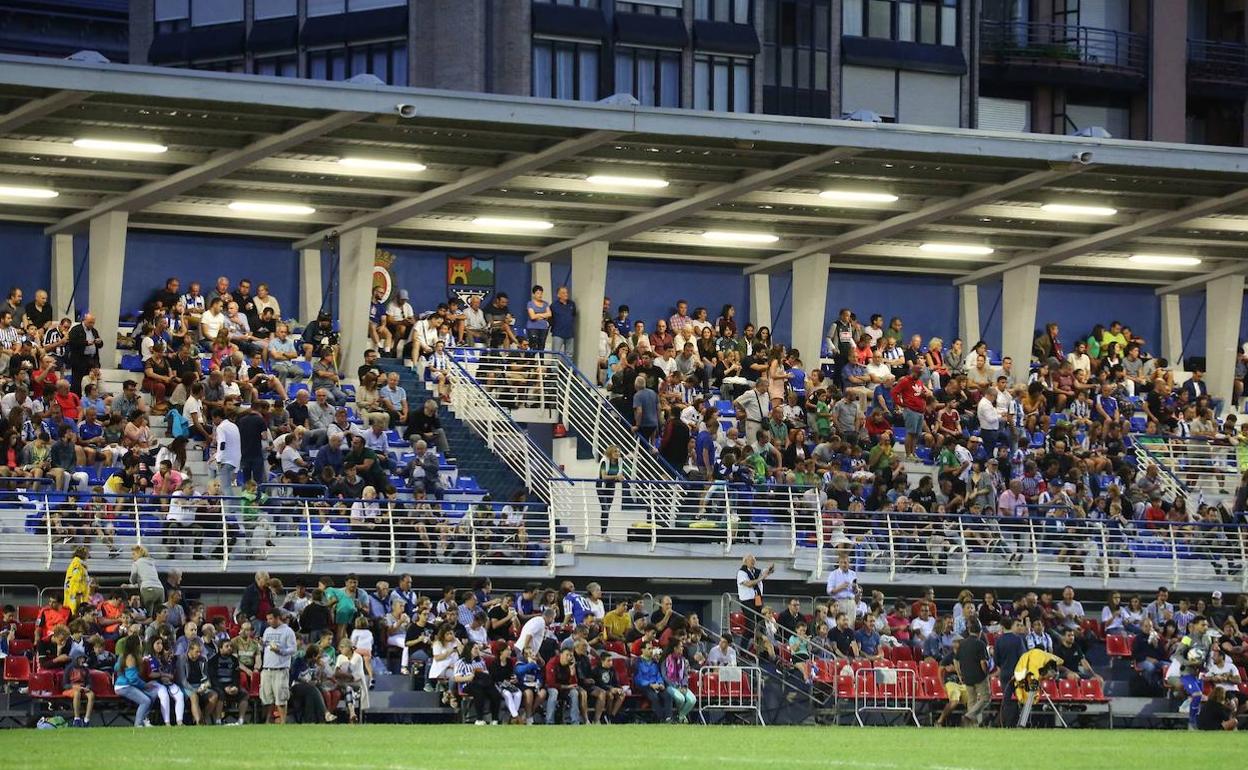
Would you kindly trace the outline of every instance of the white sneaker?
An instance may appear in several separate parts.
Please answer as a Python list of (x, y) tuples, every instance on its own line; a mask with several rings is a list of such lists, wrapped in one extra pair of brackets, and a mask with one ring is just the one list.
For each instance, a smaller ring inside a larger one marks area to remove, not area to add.
[(485, 720), (476, 720), (474, 723), (475, 725), (482, 726), (487, 724)]
[(500, 724), (498, 720), (491, 720), (490, 723), (492, 726), (496, 726)]

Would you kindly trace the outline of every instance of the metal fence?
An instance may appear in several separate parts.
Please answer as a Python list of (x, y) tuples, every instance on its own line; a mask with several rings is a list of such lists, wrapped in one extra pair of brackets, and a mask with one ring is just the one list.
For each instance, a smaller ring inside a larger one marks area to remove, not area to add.
[(1248, 81), (1248, 45), (1242, 43), (1194, 39), (1188, 39), (1188, 76), (1201, 80), (1220, 82), (1241, 82)]
[(1142, 436), (1135, 439), (1135, 454), (1141, 461), (1155, 463), (1169, 476), (1186, 497), (1198, 492), (1200, 500), (1220, 501), (1234, 496), (1239, 485), (1240, 475), (1236, 448), (1226, 440), (1201, 437), (1183, 438), (1164, 436)]
[(1146, 74), (1148, 62), (1148, 45), (1146, 35), (1118, 30), (1074, 25), (1018, 21), (997, 21), (983, 20), (981, 24), (981, 49), (985, 58), (1018, 62), (1041, 62), (1056, 66), (1071, 65), (1089, 67), (1140, 76)]

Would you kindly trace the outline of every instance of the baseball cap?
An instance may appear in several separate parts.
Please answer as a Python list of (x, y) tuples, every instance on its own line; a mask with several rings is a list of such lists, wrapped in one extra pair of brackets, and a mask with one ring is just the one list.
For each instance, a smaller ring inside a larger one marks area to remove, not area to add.
[(1215, 599), (1220, 599), (1224, 596), (1223, 595), (1221, 591), (1216, 591), (1212, 592), (1211, 597)]
[(406, 302), (409, 298), (409, 291), (405, 289), (400, 289), (398, 293), (399, 299)]

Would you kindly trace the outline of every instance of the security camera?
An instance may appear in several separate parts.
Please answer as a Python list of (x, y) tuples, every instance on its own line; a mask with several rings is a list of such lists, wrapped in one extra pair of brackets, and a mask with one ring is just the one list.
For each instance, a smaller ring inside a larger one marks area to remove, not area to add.
[(1088, 165), (1092, 163), (1093, 159), (1093, 153), (1090, 151), (1082, 151), (1074, 154), (1072, 160), (1076, 163), (1082, 165)]
[(403, 118), (409, 119), (417, 116), (417, 109), (415, 105), (402, 103), (396, 105), (396, 112)]

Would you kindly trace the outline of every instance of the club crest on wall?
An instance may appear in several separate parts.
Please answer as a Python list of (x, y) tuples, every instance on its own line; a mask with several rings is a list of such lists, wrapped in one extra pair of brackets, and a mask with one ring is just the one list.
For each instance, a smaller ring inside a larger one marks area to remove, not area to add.
[(379, 287), (384, 291), (381, 301), (385, 302), (390, 300), (395, 289), (395, 285), (391, 269), (395, 261), (395, 255), (379, 247), (375, 253), (375, 261), (373, 270), (372, 283), (373, 290)]
[(473, 296), (483, 298), (495, 291), (495, 266), (494, 259), (462, 255), (447, 255), (447, 297), (454, 296), (467, 303)]

